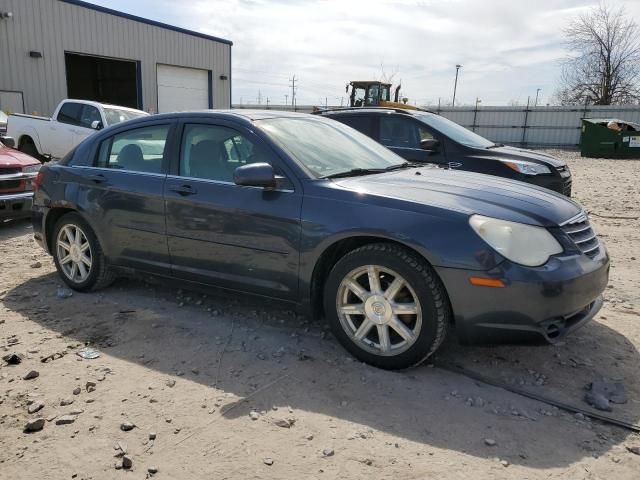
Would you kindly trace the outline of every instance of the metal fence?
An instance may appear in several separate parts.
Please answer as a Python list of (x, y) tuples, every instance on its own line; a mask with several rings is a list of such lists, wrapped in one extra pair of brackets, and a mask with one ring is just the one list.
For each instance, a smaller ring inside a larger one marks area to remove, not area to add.
[[(640, 124), (640, 105), (610, 106), (583, 106), (493, 107), (489, 106), (444, 108), (431, 110), (495, 142), (525, 147), (552, 148), (574, 148), (579, 145), (581, 118), (615, 118)], [(294, 110), (290, 105), (270, 105), (268, 109), (279, 110)], [(266, 105), (234, 105), (233, 108), (253, 108), (264, 109)], [(298, 112), (312, 112), (313, 106), (306, 105), (295, 107)]]
[(495, 142), (526, 147), (577, 147), (579, 143), (582, 118), (613, 118), (640, 123), (640, 105), (610, 106), (563, 107), (557, 106), (529, 107), (466, 107), (444, 108), (435, 111), (445, 117)]

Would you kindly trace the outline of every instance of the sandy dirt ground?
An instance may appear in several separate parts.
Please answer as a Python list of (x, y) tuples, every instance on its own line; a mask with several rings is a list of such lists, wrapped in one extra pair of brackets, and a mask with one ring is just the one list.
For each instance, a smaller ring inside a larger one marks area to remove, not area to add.
[[(475, 381), (437, 366), (456, 364), (489, 377), (590, 410), (583, 400), (586, 385), (595, 380), (623, 381), (630, 399), (608, 415), (630, 422), (640, 422), (640, 161), (584, 160), (574, 153), (554, 152), (568, 159), (574, 176), (574, 197), (586, 207), (613, 260), (605, 307), (592, 322), (558, 345), (461, 347), (452, 335), (431, 363), (403, 372), (384, 372), (352, 360), (322, 324), (310, 322), (281, 305), (226, 293), (180, 291), (155, 282), (123, 278), (104, 291), (59, 299), (55, 293), (62, 284), (49, 257), (34, 243), (29, 222), (11, 222), (0, 226), (0, 354), (19, 353), (25, 355), (19, 366), (0, 362), (0, 479), (142, 479), (148, 477), (163, 479), (335, 479), (339, 478), (412, 479), (639, 479), (640, 457), (627, 449), (640, 446), (640, 437), (625, 430)], [(89, 361), (76, 354), (86, 344), (98, 350), (102, 356)], [(23, 433), (26, 423), (36, 418), (44, 418), (44, 429), (34, 433)], [(133, 465), (127, 470), (121, 470), (123, 450)], [(36, 378), (23, 379), (32, 369), (40, 373)]]

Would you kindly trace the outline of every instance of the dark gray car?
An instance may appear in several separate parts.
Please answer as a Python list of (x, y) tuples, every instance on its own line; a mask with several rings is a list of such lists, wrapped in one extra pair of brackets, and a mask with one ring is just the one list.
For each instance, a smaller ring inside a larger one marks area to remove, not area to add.
[(44, 165), (35, 182), (34, 217), (35, 237), (53, 257), (62, 280), (80, 292), (107, 286), (120, 272), (140, 271), (174, 279), (182, 285), (208, 285), (281, 299), (317, 316), (325, 315), (339, 341), (359, 359), (384, 368), (402, 368), (419, 363), (436, 350), (453, 324), (464, 342), (540, 337), (554, 342), (593, 317), (602, 305), (601, 294), (607, 284), (609, 261), (604, 245), (597, 239), (581, 206), (561, 195), (515, 181), (473, 173), (414, 166), (351, 127), (316, 116), (268, 111), (213, 111), (159, 115), (130, 121), (96, 133), (58, 163)]
[(540, 152), (497, 144), (435, 113), (424, 111), (382, 108), (352, 108), (347, 109), (323, 110), (315, 113), (346, 124), (369, 136), (409, 161), (436, 164), (462, 170), (493, 175), (521, 181), (550, 189), (571, 197), (572, 177), (568, 165), (562, 160)]

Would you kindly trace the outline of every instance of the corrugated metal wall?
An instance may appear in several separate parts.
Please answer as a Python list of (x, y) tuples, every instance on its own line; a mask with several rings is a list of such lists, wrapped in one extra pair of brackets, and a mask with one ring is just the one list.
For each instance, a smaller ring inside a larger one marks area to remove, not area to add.
[(596, 106), (580, 107), (576, 106), (564, 107), (547, 106), (537, 107), (480, 107), (476, 110), (472, 107), (462, 107), (435, 109), (434, 111), (451, 120), (497, 143), (535, 147), (576, 147), (579, 143), (582, 118), (613, 118), (640, 123), (640, 105), (630, 106)]
[[(157, 111), (157, 86), (156, 63), (212, 70), (213, 108), (229, 108), (231, 89), (231, 45), (171, 30), (56, 0), (0, 0), (0, 11), (13, 13), (13, 17), (0, 20), (0, 90), (23, 91), (26, 113), (36, 112), (47, 115), (51, 114), (59, 101), (67, 97), (67, 90), (64, 51), (141, 61), (143, 109)], [(42, 51), (42, 58), (29, 58), (29, 51)], [(221, 80), (219, 75), (226, 75), (229, 80)]]
[[(533, 107), (480, 107), (476, 110), (472, 107), (438, 108), (426, 107), (494, 142), (512, 145), (535, 147), (575, 147), (579, 145), (581, 118), (616, 118), (640, 124), (640, 105), (626, 105), (624, 106), (596, 106), (580, 107), (576, 106), (564, 107), (549, 106)], [(264, 109), (265, 105), (246, 105), (233, 105), (233, 108), (246, 109)], [(314, 107), (310, 105), (298, 105), (295, 110), (302, 113), (310, 113)], [(294, 110), (290, 105), (270, 105), (271, 110)], [(328, 108), (341, 108), (335, 106)]]

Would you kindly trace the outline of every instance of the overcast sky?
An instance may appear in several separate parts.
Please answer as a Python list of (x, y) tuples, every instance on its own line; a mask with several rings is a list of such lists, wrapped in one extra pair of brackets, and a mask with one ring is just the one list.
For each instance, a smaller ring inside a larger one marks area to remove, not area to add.
[[(394, 74), (393, 83), (402, 82), (403, 94), (419, 104), (451, 103), (456, 64), (461, 64), (456, 103), (473, 104), (478, 96), (484, 105), (504, 105), (513, 100), (526, 104), (528, 96), (535, 97), (537, 88), (541, 88), (541, 103), (546, 104), (556, 87), (559, 75), (559, 61), (565, 54), (562, 43), (562, 29), (570, 19), (596, 4), (597, 0), (329, 0), (322, 1), (284, 0), (90, 0), (95, 3), (136, 15), (233, 40), (233, 103), (256, 103), (259, 89), (263, 102), (284, 103), (286, 94), (290, 96), (289, 79), (295, 74), (299, 81), (298, 104), (324, 104), (326, 96), (330, 104), (340, 104), (348, 80), (380, 79), (383, 65), (387, 76)], [(624, 5), (629, 15), (640, 18), (640, 0), (612, 0), (611, 5)]]

